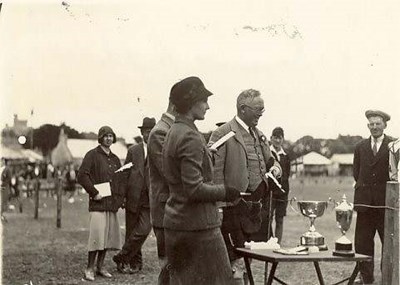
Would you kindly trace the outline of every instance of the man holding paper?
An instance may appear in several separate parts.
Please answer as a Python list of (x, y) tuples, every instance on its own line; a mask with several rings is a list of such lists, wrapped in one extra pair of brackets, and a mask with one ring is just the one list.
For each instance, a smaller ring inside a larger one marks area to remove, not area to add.
[(130, 169), (125, 198), (125, 208), (126, 230), (125, 243), (119, 253), (112, 258), (117, 265), (117, 270), (122, 273), (133, 273), (142, 270), (142, 257), (141, 248), (151, 230), (149, 202), (149, 173), (148, 158), (147, 143), (150, 132), (156, 122), (154, 118), (145, 117), (142, 124), (139, 128), (143, 137), (143, 142), (130, 147), (125, 161), (126, 165), (130, 163), (133, 165)]
[(230, 121), (216, 129), (211, 136), (209, 144), (211, 149), (218, 149), (215, 153), (214, 183), (221, 183), (247, 194), (237, 201), (227, 204), (223, 208), (223, 218), (221, 230), (227, 247), (232, 267), (235, 284), (243, 284), (243, 266), (233, 248), (244, 246), (244, 242), (250, 240), (251, 235), (260, 230), (261, 220), (261, 207), (266, 208), (268, 203), (268, 180), (266, 175), (269, 171), (275, 176), (281, 176), (281, 166), (273, 159), (266, 137), (256, 127), (264, 111), (264, 102), (258, 90), (249, 89), (241, 92), (237, 99), (237, 115)]

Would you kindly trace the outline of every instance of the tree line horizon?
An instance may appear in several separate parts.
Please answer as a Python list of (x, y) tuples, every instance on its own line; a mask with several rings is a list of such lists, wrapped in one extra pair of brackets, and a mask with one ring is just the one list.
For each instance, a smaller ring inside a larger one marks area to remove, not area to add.
[[(292, 159), (295, 159), (312, 151), (319, 153), (329, 158), (334, 154), (353, 153), (357, 143), (363, 139), (363, 137), (359, 135), (342, 135), (340, 133), (336, 139), (315, 138), (310, 135), (305, 135), (293, 142), (289, 140), (285, 140), (283, 147)], [(44, 124), (37, 128), (31, 128), (26, 136), (27, 142), (22, 146), (28, 150), (32, 145), (34, 149), (39, 149), (43, 154), (45, 156), (49, 155), (58, 143), (60, 131), (62, 128), (69, 139), (97, 139), (97, 133), (93, 132), (80, 132), (64, 123), (63, 123), (58, 126), (53, 124)], [(12, 129), (2, 129), (2, 137), (16, 135)], [(202, 132), (202, 133), (207, 141), (211, 134), (211, 131), (207, 132)], [(116, 139), (125, 142), (125, 139), (121, 136)]]

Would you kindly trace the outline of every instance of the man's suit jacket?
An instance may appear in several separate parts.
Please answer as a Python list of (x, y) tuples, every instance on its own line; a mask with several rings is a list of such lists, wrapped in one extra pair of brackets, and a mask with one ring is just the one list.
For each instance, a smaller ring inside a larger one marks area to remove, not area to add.
[[(362, 140), (355, 148), (353, 166), (353, 175), (356, 182), (355, 187), (354, 203), (357, 204), (376, 205), (380, 206), (385, 205), (386, 183), (389, 179), (389, 156), (388, 143), (393, 139), (385, 135), (378, 153), (374, 157), (371, 146), (371, 138)], [(355, 206), (355, 210), (360, 211), (364, 210), (367, 208)]]
[(149, 167), (150, 171), (150, 208), (152, 223), (154, 227), (163, 228), (163, 222), (166, 202), (169, 196), (169, 192), (168, 185), (164, 177), (162, 166), (162, 159), (163, 161), (162, 151), (166, 134), (173, 124), (174, 120), (165, 114), (163, 114), (159, 122), (154, 127), (150, 133), (148, 144)]
[(148, 171), (148, 167), (145, 166), (145, 156), (143, 143), (139, 143), (139, 144), (131, 146), (128, 150), (127, 156), (125, 162), (126, 163), (132, 162), (133, 166), (130, 170), (125, 198), (126, 198), (126, 210), (133, 212), (137, 212), (140, 206), (148, 207), (149, 203), (148, 198), (148, 186), (145, 179), (146, 171)]
[[(234, 117), (231, 121), (221, 126), (212, 133), (209, 145), (219, 140), (223, 136), (231, 131), (235, 132), (235, 136), (231, 138), (222, 145), (215, 156), (214, 175), (214, 182), (218, 184), (223, 183), (229, 187), (233, 187), (241, 192), (245, 192), (247, 190), (249, 183), (249, 175), (247, 167), (248, 162), (247, 159), (247, 152), (243, 137), (240, 131), (241, 126), (238, 123)], [(256, 131), (260, 141), (267, 169), (274, 165), (281, 169), (279, 162), (275, 161), (272, 155), (266, 138), (261, 131), (256, 128)]]

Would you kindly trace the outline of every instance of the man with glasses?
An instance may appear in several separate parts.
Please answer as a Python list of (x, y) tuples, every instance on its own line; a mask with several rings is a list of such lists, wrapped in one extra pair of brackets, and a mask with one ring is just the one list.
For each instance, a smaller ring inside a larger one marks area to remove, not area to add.
[(221, 183), (234, 188), (245, 194), (242, 198), (232, 203), (223, 204), (223, 218), (221, 230), (227, 247), (233, 273), (235, 284), (243, 284), (243, 262), (235, 252), (234, 247), (244, 247), (244, 243), (250, 239), (251, 235), (258, 231), (261, 225), (261, 207), (268, 207), (268, 180), (266, 176), (267, 172), (279, 177), (281, 173), (281, 168), (272, 155), (266, 138), (260, 130), (256, 127), (264, 111), (264, 102), (259, 91), (248, 89), (239, 94), (237, 101), (237, 115), (230, 121), (217, 128), (211, 135), (209, 145), (212, 145), (231, 132), (235, 135), (221, 145), (214, 154), (215, 165), (214, 172), (214, 183)]

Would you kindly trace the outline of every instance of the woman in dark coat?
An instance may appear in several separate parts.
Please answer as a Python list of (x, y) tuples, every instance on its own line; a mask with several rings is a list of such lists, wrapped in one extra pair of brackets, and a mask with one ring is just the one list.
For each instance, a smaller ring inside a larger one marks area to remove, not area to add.
[[(93, 282), (95, 274), (109, 278), (113, 276), (103, 268), (104, 261), (107, 250), (117, 250), (121, 249), (120, 229), (117, 214), (118, 209), (121, 204), (122, 193), (118, 193), (119, 188), (114, 180), (116, 177), (115, 172), (121, 165), (119, 158), (111, 152), (110, 146), (117, 141), (115, 134), (109, 126), (104, 126), (99, 129), (98, 138), (99, 146), (89, 151), (84, 158), (78, 174), (78, 181), (89, 195), (89, 207), (90, 219), (89, 230), (88, 253), (88, 263), (85, 272), (85, 279)], [(110, 183), (111, 191), (111, 196), (102, 197), (98, 190), (96, 184)], [(95, 264), (97, 256), (97, 267), (95, 273)]]
[(214, 285), (232, 284), (232, 274), (227, 252), (220, 230), (221, 222), (219, 218), (216, 201), (232, 201), (240, 197), (239, 191), (220, 185), (213, 185), (212, 165), (209, 151), (204, 138), (194, 124), (194, 120), (203, 120), (206, 112), (209, 108), (207, 100), (212, 93), (207, 90), (201, 80), (196, 77), (189, 77), (175, 84), (171, 89), (170, 100), (175, 106), (179, 115), (166, 136), (163, 152), (163, 169), (170, 191), (170, 195), (166, 203), (164, 220), (166, 251), (168, 261), (171, 267), (170, 284), (179, 285)]

